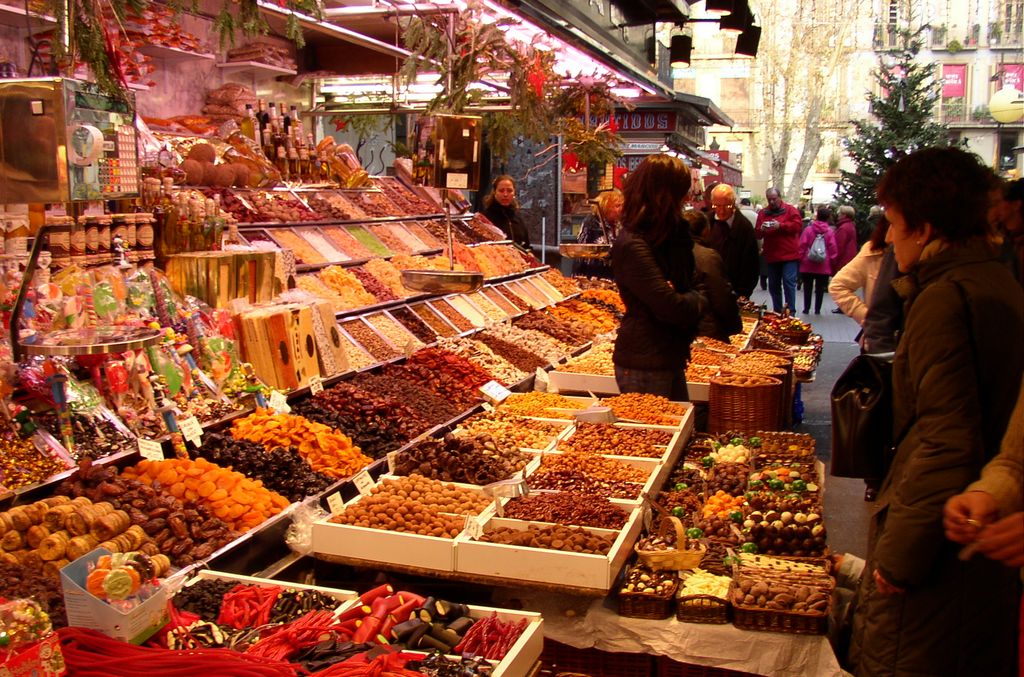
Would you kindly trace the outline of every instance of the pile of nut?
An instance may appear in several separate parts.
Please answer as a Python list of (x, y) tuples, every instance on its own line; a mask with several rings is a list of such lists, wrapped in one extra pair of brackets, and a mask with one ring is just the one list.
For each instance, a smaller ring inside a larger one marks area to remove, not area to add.
[(353, 319), (341, 323), (342, 328), (362, 347), (367, 351), (378, 361), (387, 361), (398, 357), (402, 354), (376, 333), (373, 329), (360, 319)]
[(684, 416), (686, 412), (686, 407), (679, 403), (670, 402), (666, 397), (644, 393), (627, 393), (603, 399), (602, 404), (610, 407), (617, 418), (627, 420), (657, 425), (678, 425), (680, 417)]
[(596, 499), (592, 496), (569, 492), (558, 492), (554, 493), (534, 493), (527, 496), (511, 498), (503, 507), (503, 516), (507, 518), (609, 529), (621, 529), (625, 524), (628, 517), (627, 513), (606, 499)]
[(490, 504), (490, 500), (481, 493), (471, 491), (417, 475), (411, 476), (385, 480), (374, 487), (371, 494), (351, 504), (341, 513), (332, 517), (330, 521), (334, 523), (445, 538), (455, 538), (463, 529), (465, 522), (463, 515), (477, 515)]
[(570, 437), (559, 442), (558, 447), (561, 451), (588, 454), (609, 455), (633, 457), (660, 458), (665, 452), (665, 447), (673, 436), (668, 431), (637, 428), (630, 428), (611, 424), (579, 423)]
[(581, 291), (573, 278), (568, 278), (563, 275), (555, 268), (549, 268), (540, 275), (560, 292), (566, 296), (578, 293)]
[(549, 314), (542, 311), (532, 311), (514, 321), (514, 324), (525, 329), (533, 329), (547, 334), (565, 345), (574, 346), (582, 345), (592, 338), (593, 334), (569, 323), (555, 318)]
[(409, 331), (422, 343), (426, 344), (434, 342), (437, 337), (437, 333), (419, 316), (407, 306), (402, 306), (391, 310), (392, 315), (401, 323), (405, 330)]
[(613, 343), (606, 343), (595, 346), (584, 354), (572, 359), (566, 365), (558, 367), (558, 371), (606, 376), (614, 376), (614, 365), (612, 361)]
[(527, 374), (502, 357), (496, 354), (485, 344), (467, 337), (454, 337), (438, 341), (438, 347), (464, 358), (481, 370), (489, 374), (493, 380), (510, 385), (518, 383), (526, 378)]
[(678, 584), (678, 579), (675, 571), (658, 571), (639, 566), (634, 566), (628, 572), (620, 589), (620, 593), (644, 594), (662, 597), (670, 597), (675, 594)]
[(510, 478), (525, 467), (531, 457), (516, 448), (498, 445), (488, 434), (458, 436), (449, 434), (440, 439), (432, 438), (426, 439), (399, 454), (395, 462), (395, 473), (399, 475), (417, 474), (433, 479), (449, 482), (482, 485)]
[(501, 337), (490, 330), (485, 330), (476, 335), (475, 339), (489, 348), (493, 353), (509, 362), (519, 370), (527, 374), (531, 374), (538, 368), (543, 368), (550, 364), (548, 360), (533, 352), (529, 348)]
[(560, 470), (533, 474), (529, 476), (528, 483), (531, 489), (542, 489), (575, 492), (583, 494), (633, 500), (639, 497), (643, 487), (641, 483), (619, 480), (598, 480), (581, 472), (574, 470)]
[(534, 449), (545, 449), (553, 439), (564, 430), (564, 427), (554, 423), (525, 418), (495, 410), (476, 414), (462, 422), (456, 430), (456, 434), (471, 434), (486, 433), (492, 436), (498, 444), (519, 448)]
[(518, 326), (513, 324), (505, 323), (491, 326), (483, 333), (492, 335), (505, 341), (521, 347), (527, 352), (539, 357), (549, 363), (555, 363), (569, 350), (569, 346), (558, 341), (549, 335), (543, 332)]
[(548, 454), (543, 457), (536, 475), (542, 475), (549, 472), (572, 471), (580, 473), (595, 480), (625, 481), (640, 484), (646, 483), (650, 475), (646, 470), (628, 464), (618, 460), (599, 456), (575, 453), (566, 453), (562, 454)]
[(615, 539), (614, 535), (595, 534), (584, 529), (557, 525), (540, 527), (536, 525), (528, 525), (526, 529), (520, 530), (507, 527), (499, 527), (486, 531), (479, 540), (488, 542), (589, 554), (605, 555), (609, 553)]
[(559, 409), (578, 410), (585, 408), (583, 403), (557, 394), (534, 391), (528, 393), (512, 395), (503, 402), (500, 409), (505, 412), (524, 416), (544, 418), (573, 418), (569, 413), (558, 411)]

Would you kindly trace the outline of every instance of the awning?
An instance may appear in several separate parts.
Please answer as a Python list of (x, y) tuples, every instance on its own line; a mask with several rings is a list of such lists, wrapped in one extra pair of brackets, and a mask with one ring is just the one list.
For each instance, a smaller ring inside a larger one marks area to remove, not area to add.
[(730, 127), (734, 126), (735, 122), (709, 98), (681, 92), (674, 92), (673, 100), (687, 105), (697, 112), (701, 118), (695, 121), (707, 125), (718, 125)]

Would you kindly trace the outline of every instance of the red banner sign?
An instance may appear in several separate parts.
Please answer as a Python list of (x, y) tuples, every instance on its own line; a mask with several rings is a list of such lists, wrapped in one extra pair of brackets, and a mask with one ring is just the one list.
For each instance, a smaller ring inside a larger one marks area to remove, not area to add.
[(1024, 64), (1004, 64), (1001, 66), (1000, 83), (1001, 87), (1011, 86), (1019, 91), (1024, 91)]
[(942, 98), (960, 98), (966, 96), (966, 74), (967, 68), (966, 64), (943, 64), (943, 75)]

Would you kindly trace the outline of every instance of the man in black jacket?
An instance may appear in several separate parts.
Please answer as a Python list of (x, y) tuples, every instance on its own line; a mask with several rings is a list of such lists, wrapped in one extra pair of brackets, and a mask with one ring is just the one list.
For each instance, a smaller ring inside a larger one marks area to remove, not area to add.
[(735, 292), (741, 297), (749, 297), (753, 292), (758, 281), (759, 271), (758, 246), (753, 225), (736, 207), (736, 197), (734, 189), (727, 184), (719, 184), (711, 191), (711, 202), (713, 222), (709, 231), (705, 238), (707, 245), (719, 253), (724, 263), (726, 274)]

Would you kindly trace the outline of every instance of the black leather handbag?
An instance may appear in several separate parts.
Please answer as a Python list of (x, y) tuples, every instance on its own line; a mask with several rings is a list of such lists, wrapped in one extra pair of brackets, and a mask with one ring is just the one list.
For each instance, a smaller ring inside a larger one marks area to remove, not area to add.
[(854, 358), (836, 382), (831, 393), (832, 433), (832, 452), (831, 475), (839, 477), (879, 479), (884, 477), (892, 457), (893, 433), (892, 355), (876, 355), (862, 354)]

